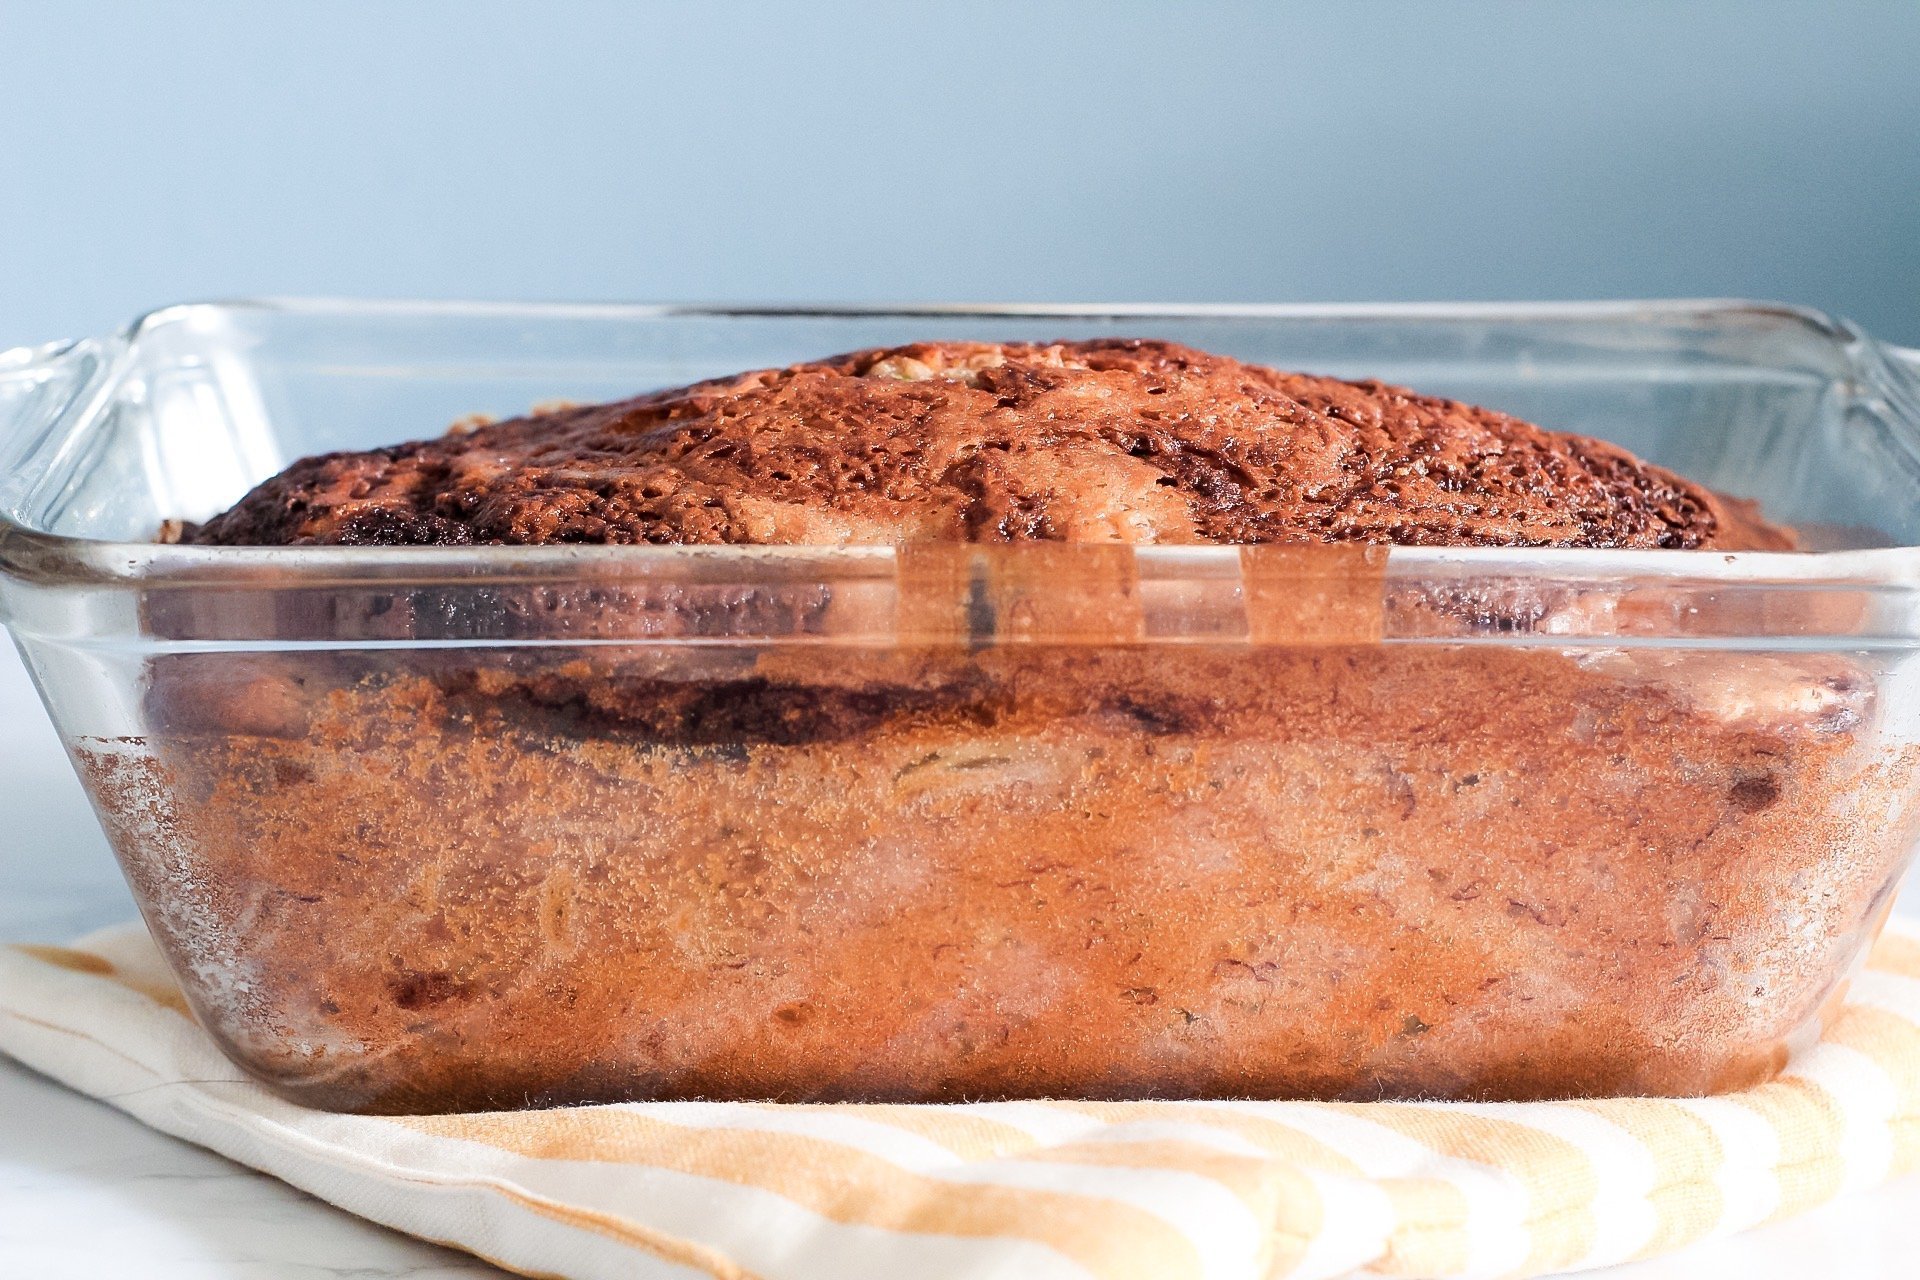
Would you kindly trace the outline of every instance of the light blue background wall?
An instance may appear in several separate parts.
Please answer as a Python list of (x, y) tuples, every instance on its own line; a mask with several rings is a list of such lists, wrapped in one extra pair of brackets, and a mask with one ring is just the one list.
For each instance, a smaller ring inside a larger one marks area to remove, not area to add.
[(0, 346), (111, 328), (145, 307), (186, 298), (285, 293), (604, 299), (1434, 299), (1737, 294), (1779, 297), (1844, 312), (1890, 337), (1920, 343), (1920, 3), (1900, 2), (1611, 3), (1346, 0), (1311, 4), (945, 3), (526, 3), (0, 0)]

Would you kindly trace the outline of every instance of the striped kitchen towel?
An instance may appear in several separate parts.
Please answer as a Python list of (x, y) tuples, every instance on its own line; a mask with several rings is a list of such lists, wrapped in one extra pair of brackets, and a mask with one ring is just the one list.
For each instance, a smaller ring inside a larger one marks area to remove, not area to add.
[(144, 930), (125, 925), (64, 948), (0, 947), (0, 1051), (167, 1132), (267, 1172), (360, 1215), (534, 1276), (787, 1278), (1086, 1277), (1151, 1280), (1342, 1276), (1523, 1276), (1616, 1263), (1787, 1215), (1920, 1163), (1920, 934), (1889, 930), (1819, 1042), (1796, 1055), (1780, 1080), (1717, 1099), (1634, 1099), (1552, 1104), (1083, 1103), (1059, 1101), (940, 1106), (793, 1106), (666, 1102), (462, 1116), (381, 1118), (330, 1115), (289, 1105), (240, 1077), (195, 1025)]

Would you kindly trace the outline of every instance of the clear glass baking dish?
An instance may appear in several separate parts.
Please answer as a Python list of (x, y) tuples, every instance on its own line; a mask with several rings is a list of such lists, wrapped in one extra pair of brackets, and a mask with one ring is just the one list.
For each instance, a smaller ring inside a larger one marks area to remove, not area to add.
[[(664, 1097), (935, 1100), (1029, 1096), (1524, 1097), (1706, 1092), (1763, 1078), (1815, 1027), (1881, 921), (1920, 824), (1920, 363), (1835, 321), (1793, 308), (1725, 302), (1527, 306), (746, 309), (269, 302), (172, 307), (113, 337), (0, 355), (0, 608), (196, 1015), (236, 1062), (288, 1097), (323, 1108), (395, 1112)], [(1240, 547), (203, 548), (164, 544), (164, 521), (206, 517), (299, 455), (413, 439), (469, 415), (620, 396), (712, 375), (904, 340), (1082, 338), (1116, 333), (1169, 339), (1283, 367), (1396, 381), (1617, 442), (1799, 527), (1802, 553)]]

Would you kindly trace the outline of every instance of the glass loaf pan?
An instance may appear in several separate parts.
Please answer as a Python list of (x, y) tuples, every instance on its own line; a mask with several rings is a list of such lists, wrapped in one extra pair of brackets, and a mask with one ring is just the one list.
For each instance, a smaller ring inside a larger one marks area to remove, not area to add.
[[(1816, 1024), (1882, 920), (1920, 823), (1920, 364), (1834, 320), (1782, 306), (1698, 303), (1467, 307), (967, 308), (777, 310), (280, 302), (184, 306), (151, 314), (122, 336), (0, 355), (0, 604), (153, 929), (201, 1021), (237, 1063), (291, 1099), (331, 1109), (395, 1112), (677, 1097), (927, 1100), (1030, 1096), (1528, 1097), (1710, 1091), (1763, 1079)], [(206, 517), (297, 456), (414, 438), (476, 412), (507, 415), (551, 399), (593, 400), (864, 346), (937, 338), (1054, 339), (1113, 334), (1164, 338), (1288, 368), (1392, 380), (1614, 441), (1800, 527), (1807, 553), (1074, 546), (773, 548), (193, 548), (155, 541), (164, 519)]]

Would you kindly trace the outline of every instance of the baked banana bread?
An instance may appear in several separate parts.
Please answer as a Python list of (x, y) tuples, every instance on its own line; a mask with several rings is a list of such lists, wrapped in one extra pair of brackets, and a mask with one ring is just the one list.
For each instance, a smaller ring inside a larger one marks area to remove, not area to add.
[[(1738, 550), (1790, 548), (1793, 536), (1751, 509), (1605, 444), (1407, 390), (1276, 371), (1163, 343), (1118, 340), (1041, 346), (934, 343), (850, 355), (297, 463), (183, 538), (204, 545), (718, 544), (895, 546), (900, 580), (878, 600), (830, 583), (764, 589), (588, 579), (572, 588), (402, 588), (333, 620), (369, 644), (241, 659), (182, 650), (153, 663), (142, 740), (81, 745), (113, 837), (201, 1018), (239, 1060), (290, 1097), (333, 1108), (401, 1112), (643, 1098), (950, 1100), (1025, 1096), (1524, 1097), (1703, 1092), (1765, 1077), (1876, 926), (1913, 833), (1910, 751), (1879, 733), (1876, 666), (1863, 656), (1553, 646), (1556, 624), (1591, 606), (1580, 597), (1396, 597), (1376, 544)], [(1178, 644), (1151, 642), (1131, 559), (1086, 544), (1226, 544), (1244, 546), (1239, 632)], [(1383, 621), (1412, 610), (1428, 620), (1422, 643), (1382, 643)], [(1474, 644), (1490, 632), (1532, 634), (1543, 644)], [(156, 631), (188, 635), (192, 617), (154, 618)]]

